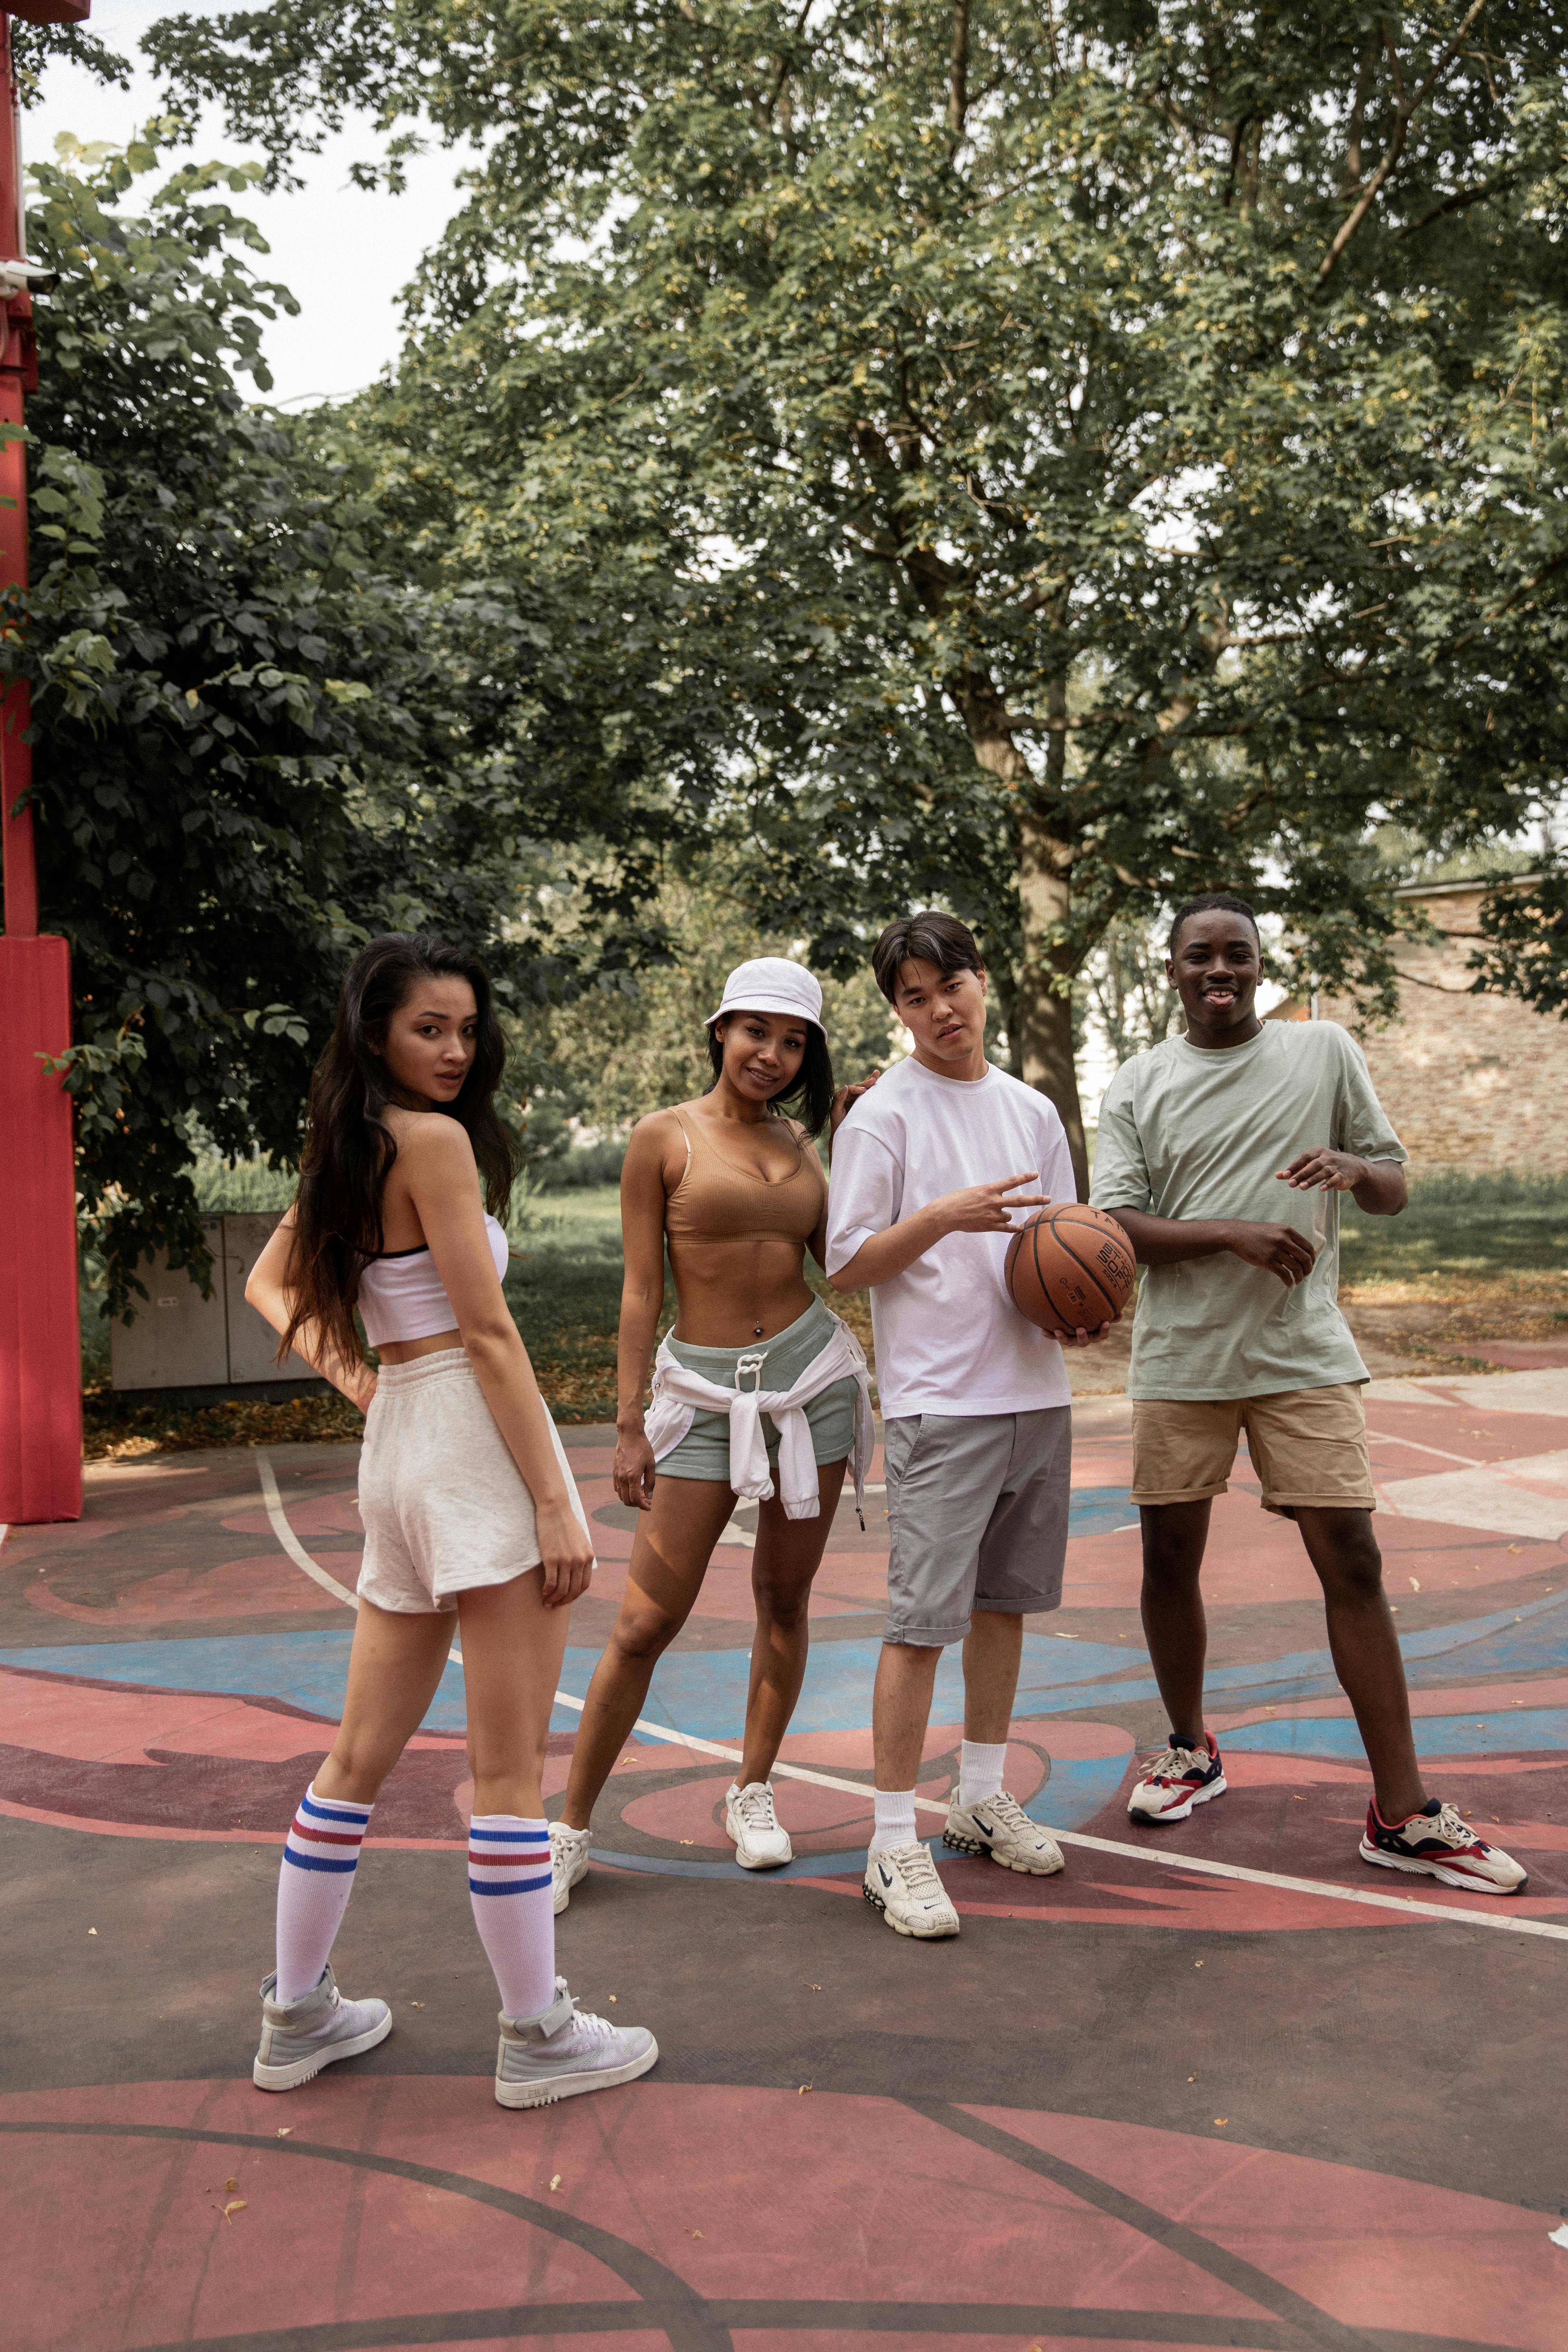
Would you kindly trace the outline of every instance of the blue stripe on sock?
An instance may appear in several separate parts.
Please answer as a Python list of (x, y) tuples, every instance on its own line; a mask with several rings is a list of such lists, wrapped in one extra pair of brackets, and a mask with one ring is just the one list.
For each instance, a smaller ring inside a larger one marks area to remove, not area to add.
[(529, 1879), (504, 1881), (499, 1884), (484, 1884), (469, 1876), (470, 1893), (485, 1895), (509, 1895), (535, 1891), (549, 1887), (552, 1882), (549, 1872)]
[(500, 1831), (484, 1830), (471, 1826), (469, 1833), (470, 1842), (514, 1844), (521, 1846), (532, 1845), (542, 1849), (548, 1846), (548, 1827), (538, 1830)]
[(353, 1872), (357, 1866), (357, 1856), (344, 1860), (319, 1858), (297, 1853), (287, 1843), (282, 1853), (285, 1861), (301, 1869), (339, 1874)]
[(308, 1794), (301, 1798), (300, 1808), (302, 1811), (327, 1822), (346, 1820), (358, 1822), (362, 1827), (367, 1825), (372, 1809), (348, 1805), (324, 1804), (315, 1801)]

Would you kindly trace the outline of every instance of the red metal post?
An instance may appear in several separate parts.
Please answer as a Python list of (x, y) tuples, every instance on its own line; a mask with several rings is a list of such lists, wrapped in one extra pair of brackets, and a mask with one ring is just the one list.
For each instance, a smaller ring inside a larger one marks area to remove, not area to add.
[[(0, 704), (0, 854), (4, 860), (4, 936), (0, 938), (0, 1524), (79, 1517), (81, 1507), (81, 1403), (73, 1139), (70, 1099), (42, 1059), (66, 1051), (72, 1036), (68, 945), (60, 936), (39, 936), (29, 748), (23, 739), (30, 719), (27, 688), (19, 682)], [(89, 0), (26, 0), (0, 15), (0, 271), (25, 251), (10, 30), (12, 15), (44, 23), (79, 21), (89, 14)], [(24, 391), (37, 384), (31, 301), (26, 289), (6, 294), (0, 313), (0, 423), (22, 425)], [(0, 587), (27, 583), (26, 487), (23, 445), (11, 439), (0, 455)]]

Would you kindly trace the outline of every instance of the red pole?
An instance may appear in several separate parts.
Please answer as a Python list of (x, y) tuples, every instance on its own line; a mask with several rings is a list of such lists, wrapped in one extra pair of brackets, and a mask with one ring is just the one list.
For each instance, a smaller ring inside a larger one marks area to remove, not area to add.
[[(71, 992), (68, 941), (39, 933), (29, 746), (23, 739), (31, 720), (27, 686), (18, 680), (0, 705), (0, 854), (4, 860), (4, 934), (0, 941), (0, 1524), (79, 1517), (81, 1507), (81, 1407), (73, 1139), (70, 1098), (41, 1058), (66, 1052), (71, 1038)], [(0, 277), (24, 252), (18, 139), (10, 37), (12, 15), (36, 21), (79, 21), (89, 13), (89, 0), (27, 0), (0, 14)], [(6, 294), (0, 313), (0, 423), (21, 426), (24, 391), (37, 384), (30, 297), (24, 287)], [(26, 483), (22, 443), (10, 439), (0, 455), (0, 588), (27, 584)]]

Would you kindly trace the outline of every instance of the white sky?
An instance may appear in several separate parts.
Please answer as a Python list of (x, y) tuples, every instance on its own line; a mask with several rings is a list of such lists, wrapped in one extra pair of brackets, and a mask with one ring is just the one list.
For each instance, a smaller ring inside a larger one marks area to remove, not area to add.
[[(395, 297), (457, 205), (456, 175), (468, 159), (465, 151), (439, 152), (410, 161), (408, 192), (401, 196), (362, 193), (348, 183), (348, 166), (374, 156), (378, 142), (368, 123), (362, 132), (350, 131), (300, 166), (308, 186), (294, 194), (226, 196), (236, 211), (254, 219), (271, 247), (270, 257), (247, 257), (258, 273), (287, 284), (302, 306), (298, 319), (280, 317), (264, 330), (265, 349), (276, 381), (270, 400), (305, 404), (313, 396), (350, 394), (374, 380), (400, 346)], [(141, 37), (161, 14), (219, 15), (225, 8), (197, 0), (95, 0), (88, 29), (132, 63), (135, 79), (129, 92), (101, 85), (82, 72), (57, 62), (46, 69), (43, 100), (23, 118), (24, 152), (32, 159), (52, 159), (57, 134), (123, 145), (156, 109), (156, 85), (136, 51)], [(248, 161), (248, 152), (227, 140), (215, 117), (191, 149), (171, 153), (171, 169), (185, 159)]]

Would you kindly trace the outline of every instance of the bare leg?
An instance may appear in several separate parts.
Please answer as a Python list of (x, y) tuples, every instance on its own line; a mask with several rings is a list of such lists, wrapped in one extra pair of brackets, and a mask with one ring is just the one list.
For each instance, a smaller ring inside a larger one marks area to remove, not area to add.
[(799, 1696), (809, 1652), (808, 1597), (831, 1530), (847, 1465), (842, 1462), (818, 1467), (819, 1513), (816, 1519), (790, 1521), (777, 1496), (761, 1507), (752, 1576), (758, 1625), (753, 1643), (742, 1759), (736, 1778), (742, 1787), (768, 1780)]
[(1306, 1548), (1323, 1589), (1330, 1645), (1336, 1674), (1350, 1699), (1372, 1770), (1378, 1810), (1384, 1820), (1394, 1823), (1424, 1807), (1426, 1798), (1415, 1756), (1404, 1668), (1382, 1580), (1381, 1556), (1368, 1509), (1298, 1507), (1294, 1513)]
[(883, 1642), (873, 1693), (873, 1738), (876, 1787), (884, 1791), (906, 1790), (916, 1784), (942, 1648)]
[(362, 1600), (353, 1633), (342, 1718), (329, 1757), (313, 1777), (316, 1794), (326, 1801), (373, 1805), (384, 1780), (424, 1718), (440, 1680), (458, 1623), (455, 1613), (388, 1612)]
[(588, 1828), (594, 1805), (643, 1706), (658, 1659), (682, 1627), (698, 1594), (716, 1541), (734, 1507), (734, 1493), (725, 1482), (658, 1477), (651, 1510), (638, 1518), (629, 1574), (616, 1624), (592, 1678), (574, 1747), (561, 1820), (575, 1831)]
[(1203, 1690), (1207, 1627), (1198, 1583), (1210, 1519), (1210, 1499), (1191, 1502), (1141, 1507), (1143, 1571), (1140, 1608), (1146, 1641), (1172, 1732), (1181, 1746), (1202, 1750), (1204, 1744)]
[(542, 1816), (542, 1775), (550, 1720), (568, 1630), (569, 1609), (544, 1607), (540, 1572), (531, 1570), (502, 1585), (459, 1595), (468, 1720), (468, 1754), (475, 1785), (473, 1812), (535, 1820)]
[(964, 1737), (973, 1742), (994, 1745), (1007, 1741), (1022, 1654), (1023, 1622), (1022, 1612), (976, 1609), (962, 1650), (964, 1682)]

